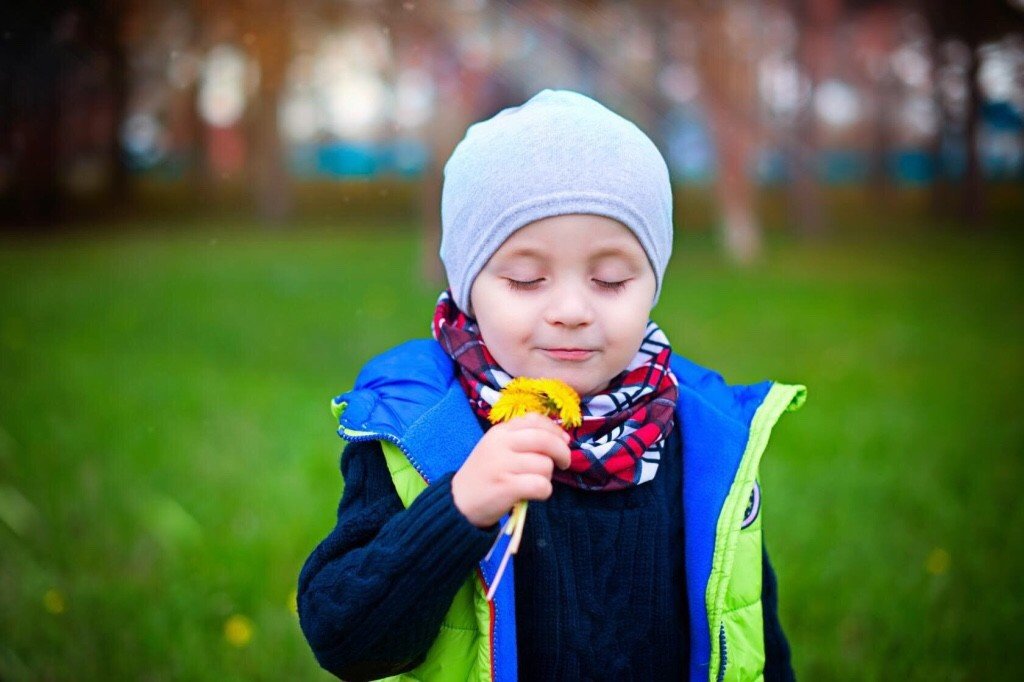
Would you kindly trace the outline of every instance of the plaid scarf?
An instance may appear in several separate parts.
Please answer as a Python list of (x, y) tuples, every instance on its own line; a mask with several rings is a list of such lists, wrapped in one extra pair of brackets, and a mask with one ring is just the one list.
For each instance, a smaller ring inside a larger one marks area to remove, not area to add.
[[(644, 338), (636, 355), (623, 372), (616, 376), (604, 392), (582, 398), (581, 407), (583, 418), (581, 426), (570, 429), (571, 466), (567, 471), (556, 469), (552, 479), (581, 489), (607, 491), (616, 490), (648, 482), (654, 478), (669, 434), (673, 426), (678, 391), (677, 382), (669, 367), (671, 347), (662, 330), (653, 322), (648, 322)], [(484, 343), (476, 322), (457, 307), (449, 291), (444, 291), (439, 298), (433, 321), (433, 335), (457, 365), (457, 376), (475, 413), (485, 420), (501, 391), (513, 378), (498, 365)]]

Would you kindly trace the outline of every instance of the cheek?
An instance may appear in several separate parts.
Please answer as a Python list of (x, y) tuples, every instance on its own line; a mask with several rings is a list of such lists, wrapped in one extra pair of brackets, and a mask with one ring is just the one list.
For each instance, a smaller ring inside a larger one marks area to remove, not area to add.
[(514, 373), (522, 370), (518, 366), (518, 361), (527, 351), (533, 325), (518, 311), (507, 302), (481, 309), (477, 316), (477, 320), (482, 338), (497, 362), (506, 370)]
[(490, 334), (481, 326), (481, 334), (489, 352), (500, 367), (513, 376), (518, 376), (522, 374), (529, 374), (527, 346), (514, 331), (503, 327), (495, 329), (490, 329)]
[(637, 312), (647, 310), (644, 306), (633, 305), (620, 311), (621, 315), (618, 319), (611, 322), (620, 359), (624, 358), (627, 365), (639, 349), (645, 335), (647, 323), (649, 319), (649, 312)]
[(474, 300), (474, 307), (477, 311), (476, 319), (480, 327), (481, 333), (485, 340), (491, 339), (507, 343), (520, 341), (528, 338), (534, 325), (528, 308), (503, 292), (494, 291), (493, 287)]
[(527, 354), (531, 337), (531, 326), (522, 324), (517, 320), (506, 317), (504, 324), (491, 332), (499, 351), (503, 354), (505, 359), (503, 364), (514, 364)]

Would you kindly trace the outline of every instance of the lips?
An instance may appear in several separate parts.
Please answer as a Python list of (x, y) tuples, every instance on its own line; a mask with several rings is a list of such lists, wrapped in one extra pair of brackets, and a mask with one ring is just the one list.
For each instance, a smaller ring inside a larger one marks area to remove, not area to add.
[(542, 351), (553, 359), (561, 361), (580, 362), (587, 360), (597, 352), (595, 350), (582, 348), (546, 348)]

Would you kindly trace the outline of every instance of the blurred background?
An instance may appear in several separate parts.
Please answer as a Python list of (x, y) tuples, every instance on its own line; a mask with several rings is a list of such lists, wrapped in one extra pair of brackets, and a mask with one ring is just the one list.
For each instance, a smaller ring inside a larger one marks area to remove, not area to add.
[(779, 577), (782, 618), (802, 680), (1015, 680), (1022, 666), (1024, 479), (1024, 301), (1024, 1), (833, 0), (521, 1), (477, 0), (209, 0), (204, 2), (65, 0), (5, 7), (0, 18), (0, 680), (323, 679), (298, 629), (293, 592), (302, 561), (331, 529), (342, 485), (329, 398), (349, 388), (362, 362), (403, 339), (425, 336), (443, 276), (438, 263), (440, 168), (468, 125), (551, 86), (580, 90), (634, 121), (653, 138), (667, 159), (675, 186), (676, 250), (655, 315), (679, 352), (741, 384), (769, 378), (808, 384), (808, 405), (779, 424), (762, 466), (767, 544)]

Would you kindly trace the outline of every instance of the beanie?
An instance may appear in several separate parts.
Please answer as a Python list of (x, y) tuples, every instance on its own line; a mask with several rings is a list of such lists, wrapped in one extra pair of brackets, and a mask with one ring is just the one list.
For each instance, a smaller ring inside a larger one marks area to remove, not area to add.
[(655, 145), (636, 125), (582, 94), (563, 90), (543, 90), (522, 105), (502, 110), (493, 117), (470, 126), (445, 165), (441, 201), (442, 235), (440, 253), (455, 302), (464, 311), (468, 311), (471, 286), (489, 259), (513, 232), (541, 218), (569, 214), (594, 214), (618, 220), (634, 234), (645, 251), (656, 277), (656, 303), (672, 247), (672, 197), (667, 165)]

